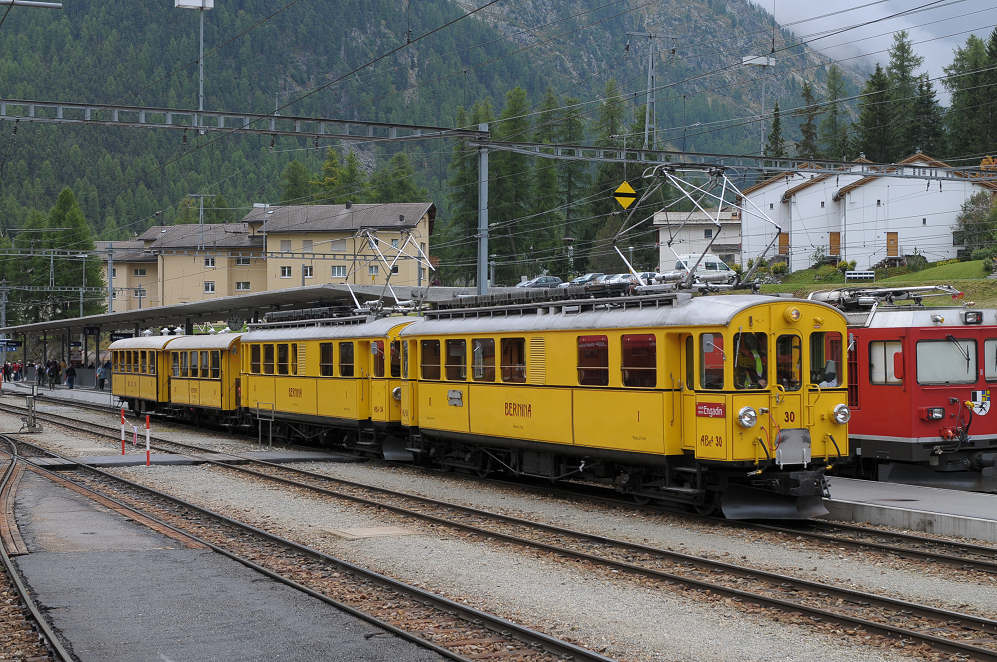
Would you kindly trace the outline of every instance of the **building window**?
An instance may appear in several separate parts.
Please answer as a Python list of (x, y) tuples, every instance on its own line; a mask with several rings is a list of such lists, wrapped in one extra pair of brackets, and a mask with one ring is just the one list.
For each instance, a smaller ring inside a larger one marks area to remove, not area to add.
[(372, 251), (376, 251), (378, 246), (378, 241), (379, 241), (377, 237), (371, 237), (368, 241), (369, 247), (370, 247)]
[(235, 290), (240, 291), (249, 291), (251, 288), (249, 281), (237, 281)]
[(291, 278), (292, 272), (292, 266), (280, 266), (280, 278)]
[(329, 242), (329, 248), (331, 252), (345, 252), (347, 249), (347, 242), (344, 238), (339, 240), (333, 240)]
[(136, 268), (134, 269), (133, 270), (133, 275), (136, 276), (146, 276), (146, 269), (144, 268)]
[(116, 299), (117, 297), (117, 291), (113, 290), (112, 291), (112, 299)]
[(111, 277), (114, 278), (116, 277), (116, 268), (112, 268), (111, 271)]
[(379, 271), (379, 267), (375, 264), (376, 265), (370, 265), (369, 268), (369, 275), (377, 275)]
[(303, 278), (313, 278), (313, 266), (309, 265), (306, 265), (302, 267), (303, 269)]
[(146, 297), (147, 293), (145, 289), (143, 288), (138, 288), (136, 289), (135, 290), (135, 297), (140, 298), (140, 299)]
[(313, 240), (302, 240), (302, 251), (308, 253), (313, 252)]
[(235, 261), (236, 266), (250, 266), (250, 257), (246, 256), (238, 256)]
[(204, 266), (212, 268), (215, 267), (215, 257), (211, 256), (209, 256), (204, 258)]
[(820, 203), (820, 207), (823, 208), (825, 207), (825, 201), (822, 200)]
[(399, 240), (397, 239), (391, 239), (391, 247), (397, 249), (399, 246)]
[(336, 278), (346, 278), (347, 274), (347, 270), (345, 265), (335, 265), (331, 267), (331, 277)]
[(399, 272), (399, 267), (398, 265), (394, 265), (393, 267), (392, 265), (391, 272), (393, 274), (398, 274)]
[(774, 209), (774, 203), (770, 203), (769, 206), (770, 210), (773, 209)]
[(708, 239), (712, 238), (713, 234), (713, 230), (709, 228), (705, 228), (707, 229), (704, 229), (704, 238)]
[(880, 207), (881, 205), (881, 200), (879, 199), (877, 199), (876, 204), (877, 207)]
[(204, 293), (215, 293), (215, 281), (204, 281)]
[(922, 225), (926, 225), (926, 218), (922, 218)]
[(280, 252), (291, 252), (291, 240), (280, 240)]

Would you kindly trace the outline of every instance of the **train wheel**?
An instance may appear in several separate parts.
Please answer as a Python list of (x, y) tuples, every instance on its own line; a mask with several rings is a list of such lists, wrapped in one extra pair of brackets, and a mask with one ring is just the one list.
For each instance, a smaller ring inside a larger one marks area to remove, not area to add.
[(719, 495), (715, 494), (707, 494), (705, 502), (701, 504), (695, 504), (693, 507), (694, 512), (698, 515), (705, 517), (716, 515), (719, 511), (720, 503)]

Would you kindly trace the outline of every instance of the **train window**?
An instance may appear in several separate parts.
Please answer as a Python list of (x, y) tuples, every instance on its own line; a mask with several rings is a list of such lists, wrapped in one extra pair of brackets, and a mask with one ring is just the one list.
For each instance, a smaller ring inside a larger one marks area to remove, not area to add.
[(343, 377), (352, 377), (354, 374), (354, 347), (352, 342), (341, 342), (339, 345), (339, 374)]
[(191, 351), (189, 360), (190, 378), (199, 378), (198, 359), (198, 351)]
[(901, 341), (871, 341), (869, 345), (869, 363), (870, 383), (875, 384), (902, 384), (902, 376), (895, 375), (895, 361), (894, 356), (901, 353)]
[(175, 377), (180, 377), (179, 356), (179, 352), (171, 352), (172, 376)]
[(446, 358), (445, 371), (447, 380), (458, 381), (466, 380), (466, 341), (462, 339), (448, 339), (446, 342)]
[(399, 378), (401, 375), (401, 345), (400, 341), (390, 341), (390, 376), (394, 378)]
[(143, 374), (147, 373), (147, 356), (145, 351), (139, 351), (140, 359), (140, 368), (139, 372)]
[(686, 368), (686, 388), (690, 389), (694, 389), (695, 362), (694, 345), (693, 336), (686, 336), (685, 345), (686, 350), (685, 354)]
[(818, 386), (824, 388), (841, 386), (844, 382), (843, 377), (842, 350), (843, 346), (841, 333), (836, 332), (815, 332), (810, 335), (810, 381), (811, 387)]
[(796, 391), (800, 389), (802, 381), (802, 342), (799, 336), (793, 335), (782, 335), (777, 338), (776, 345), (776, 357), (777, 383), (787, 391)]
[(263, 373), (270, 375), (274, 374), (274, 344), (263, 344)]
[(210, 358), (211, 378), (216, 379), (220, 378), (221, 365), (220, 358), (220, 351), (211, 351)]
[(289, 351), (288, 344), (282, 343), (277, 345), (277, 374), (284, 375), (289, 374)]
[(201, 371), (200, 376), (203, 378), (210, 378), (209, 351), (200, 351), (200, 361)]
[(608, 337), (603, 335), (577, 336), (577, 366), (578, 384), (583, 385), (598, 385), (603, 386), (608, 385), (609, 370), (608, 343)]
[(997, 380), (997, 339), (984, 339), (984, 376), (987, 381), (993, 381)]
[(495, 340), (490, 338), (472, 340), (472, 377), (474, 381), (495, 382)]
[(722, 389), (724, 385), (724, 337), (718, 333), (706, 333), (700, 335), (700, 387), (704, 389)]
[(180, 358), (180, 377), (188, 377), (188, 367), (187, 362), (188, 356), (187, 352), (179, 352)]
[(381, 340), (371, 341), (371, 355), (373, 366), (373, 377), (384, 377), (385, 362), (384, 359), (384, 342)]
[(437, 340), (422, 340), (420, 344), (421, 360), (421, 371), (423, 379), (437, 380), (440, 379), (440, 342)]
[(409, 350), (410, 341), (402, 342), (402, 372), (403, 378), (410, 378), (409, 369), (409, 356), (410, 348)]
[(261, 370), (261, 346), (258, 344), (252, 344), (250, 350), (250, 374), (260, 374)]
[(320, 375), (328, 377), (334, 375), (333, 367), (334, 363), (333, 356), (333, 343), (320, 343)]
[(154, 351), (150, 351), (148, 361), (148, 373), (153, 376), (156, 375), (157, 353)]
[[(767, 350), (767, 335), (763, 333), (739, 333), (734, 336), (735, 357), (734, 372), (734, 386), (738, 389), (760, 389), (767, 387), (768, 375)], [(799, 376), (799, 366), (796, 371)]]
[(624, 386), (640, 387), (649, 388), (656, 386), (656, 340), (654, 334), (630, 334), (622, 336), (621, 342), (622, 356), (622, 381)]
[(917, 366), (917, 381), (922, 384), (932, 384), (975, 383), (977, 379), (977, 356), (975, 339), (956, 339), (950, 335), (944, 340), (919, 341), (916, 346)]
[(297, 342), (290, 345), (291, 353), (291, 357), (289, 369), (290, 369), (290, 374), (295, 375), (299, 374), (299, 367), (298, 360), (299, 362), (298, 346)]
[(526, 378), (525, 343), (525, 338), (505, 338), (500, 340), (501, 364), (501, 377), (503, 382), (514, 383), (525, 383)]

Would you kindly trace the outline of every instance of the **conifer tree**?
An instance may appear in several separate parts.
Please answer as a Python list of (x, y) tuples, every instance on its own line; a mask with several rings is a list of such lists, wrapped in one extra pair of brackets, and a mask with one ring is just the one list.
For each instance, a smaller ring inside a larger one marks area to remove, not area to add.
[(952, 63), (944, 69), (947, 76), (943, 82), (951, 93), (951, 103), (947, 115), (949, 152), (958, 155), (974, 154), (990, 150), (995, 133), (990, 121), (988, 109), (992, 102), (993, 90), (987, 86), (988, 80), (985, 72), (988, 68), (997, 66), (997, 60), (992, 59), (984, 42), (974, 35), (969, 35), (964, 47), (956, 49)]
[[(591, 170), (584, 161), (576, 160), (561, 161), (558, 181), (564, 204), (563, 223), (560, 233), (568, 256), (563, 273), (577, 272), (584, 263), (575, 259), (575, 238), (579, 231), (578, 220), (586, 215), (586, 206), (578, 201), (589, 187)], [(561, 105), (564, 110), (557, 139), (560, 144), (580, 144), (584, 141), (585, 129), (584, 116), (580, 110), (578, 98), (566, 97), (561, 100)]]
[(428, 196), (427, 192), (415, 183), (415, 173), (408, 155), (404, 152), (396, 152), (387, 163), (373, 173), (369, 183), (369, 201), (376, 203), (409, 202), (420, 202), (426, 200)]
[(934, 88), (927, 74), (922, 74), (918, 81), (916, 102), (913, 111), (916, 120), (913, 125), (911, 137), (915, 148), (929, 155), (939, 156), (944, 148), (944, 119), (942, 109), (937, 99)]
[[(622, 271), (623, 266), (608, 242), (620, 227), (623, 211), (613, 197), (613, 192), (626, 178), (626, 169), (622, 163), (599, 163), (595, 177), (589, 192), (591, 202), (589, 208), (589, 219), (577, 225), (579, 230), (576, 235), (574, 260), (576, 265), (587, 264), (587, 271)], [(603, 102), (599, 110), (595, 129), (597, 133), (596, 144), (609, 147), (621, 147), (625, 127), (624, 108), (617, 83), (611, 78), (607, 83), (603, 93)]]
[(786, 156), (786, 151), (782, 134), (780, 113), (778, 101), (774, 106), (771, 126), (768, 134), (764, 151), (764, 156), (774, 158), (782, 158)]
[[(530, 236), (533, 253), (539, 261), (540, 268), (556, 273), (566, 272), (567, 265), (560, 260), (563, 255), (563, 195), (558, 183), (558, 167), (562, 162), (555, 159), (538, 158), (534, 166), (531, 202), (532, 217), (524, 223), (531, 228)], [(557, 143), (560, 132), (561, 117), (557, 111), (558, 100), (549, 87), (538, 109), (533, 141), (545, 144)]]
[(809, 159), (817, 159), (819, 154), (817, 139), (817, 127), (816, 118), (819, 112), (815, 104), (815, 100), (812, 87), (804, 80), (801, 93), (805, 107), (798, 112), (805, 117), (805, 121), (800, 125), (801, 139), (796, 148), (797, 156)]
[(915, 112), (918, 100), (918, 75), (916, 71), (923, 63), (923, 58), (915, 54), (906, 31), (901, 30), (894, 35), (894, 42), (889, 52), (889, 61), (886, 72), (889, 83), (888, 97), (890, 101), (888, 106), (892, 119), (889, 129), (890, 143), (886, 159), (891, 162), (898, 161), (910, 155), (917, 146), (918, 118)]
[(831, 160), (842, 160), (847, 159), (851, 151), (849, 146), (848, 133), (849, 122), (846, 108), (842, 104), (841, 100), (845, 95), (845, 86), (842, 71), (833, 63), (828, 70), (827, 77), (827, 110), (819, 128), (819, 144), (822, 157)]
[(865, 84), (859, 106), (859, 118), (856, 124), (856, 151), (864, 152), (866, 158), (874, 162), (890, 162), (892, 140), (892, 120), (889, 99), (889, 79), (879, 64)]
[[(489, 160), (489, 222), (490, 226), (489, 251), (497, 256), (496, 280), (500, 283), (516, 283), (521, 275), (533, 276), (541, 267), (534, 258), (530, 226), (524, 218), (531, 212), (530, 202), (533, 158), (507, 151), (494, 151)], [(530, 111), (525, 90), (518, 86), (506, 94), (505, 106), (492, 131), (494, 138), (500, 141), (526, 141), (532, 134), (528, 116)]]
[(302, 205), (311, 203), (313, 186), (309, 179), (308, 169), (300, 161), (292, 160), (285, 168), (282, 174), (280, 184), (281, 188), (280, 205)]

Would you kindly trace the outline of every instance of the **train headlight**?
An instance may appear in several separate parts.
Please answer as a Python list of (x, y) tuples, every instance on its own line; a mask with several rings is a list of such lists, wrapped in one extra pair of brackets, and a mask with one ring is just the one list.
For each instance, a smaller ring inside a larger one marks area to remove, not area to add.
[(983, 320), (983, 311), (965, 311), (963, 314), (964, 323), (968, 325), (969, 324), (981, 324)]
[(400, 401), (401, 399), (401, 388), (397, 386), (392, 389), (392, 396), (396, 401)]
[(850, 420), (851, 414), (849, 407), (844, 404), (838, 404), (833, 411), (833, 417), (836, 422), (840, 424), (845, 424)]
[(740, 425), (745, 428), (751, 428), (756, 424), (758, 415), (755, 409), (749, 406), (741, 408), (737, 416), (737, 420)]
[(787, 308), (784, 312), (784, 317), (787, 322), (792, 323), (799, 322), (802, 315), (800, 310), (796, 307)]
[(944, 407), (930, 407), (921, 409), (921, 416), (926, 420), (932, 421), (945, 419), (945, 411)]

